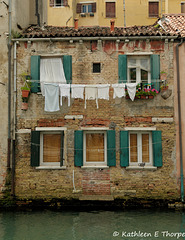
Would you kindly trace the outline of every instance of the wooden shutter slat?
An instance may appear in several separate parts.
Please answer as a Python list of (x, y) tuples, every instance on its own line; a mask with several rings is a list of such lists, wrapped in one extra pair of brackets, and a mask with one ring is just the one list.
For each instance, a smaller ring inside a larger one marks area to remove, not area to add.
[(70, 55), (64, 55), (63, 58), (63, 66), (66, 80), (68, 84), (72, 83), (72, 56)]
[[(33, 81), (32, 83), (31, 81), (31, 92), (35, 93), (40, 91), (40, 56), (34, 55), (35, 56), (31, 56), (31, 78)], [(37, 81), (34, 81), (35, 79)]]
[(127, 131), (120, 131), (120, 165), (121, 167), (125, 167), (129, 166), (129, 132)]
[(126, 83), (127, 81), (127, 56), (125, 55), (119, 55), (118, 58), (118, 69), (119, 83)]
[(130, 162), (138, 162), (138, 158), (137, 151), (138, 153), (137, 144), (137, 134), (130, 134)]
[(115, 130), (108, 130), (107, 133), (107, 165), (110, 166), (116, 166), (116, 152), (115, 137)]
[(79, 131), (75, 131), (74, 134), (74, 162), (75, 166), (83, 166), (83, 131), (81, 130), (77, 130)]
[(162, 167), (163, 163), (162, 162), (162, 136), (161, 131), (152, 131), (152, 137), (153, 153), (153, 158), (154, 166), (158, 167)]
[(32, 167), (36, 167), (39, 166), (40, 162), (40, 132), (38, 131), (32, 131), (31, 134), (31, 165)]
[(61, 144), (60, 149), (61, 147), (60, 156), (60, 166), (63, 166), (64, 154), (63, 156), (64, 152), (64, 131), (62, 131), (61, 134)]

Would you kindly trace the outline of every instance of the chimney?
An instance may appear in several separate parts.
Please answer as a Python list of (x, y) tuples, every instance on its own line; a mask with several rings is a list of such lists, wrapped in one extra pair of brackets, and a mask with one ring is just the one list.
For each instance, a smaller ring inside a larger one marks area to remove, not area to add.
[(74, 26), (75, 30), (78, 30), (78, 18), (75, 18), (74, 21)]
[(115, 20), (113, 19), (110, 20), (110, 26), (111, 24), (110, 29), (111, 27), (111, 32), (115, 31), (114, 30), (114, 26)]

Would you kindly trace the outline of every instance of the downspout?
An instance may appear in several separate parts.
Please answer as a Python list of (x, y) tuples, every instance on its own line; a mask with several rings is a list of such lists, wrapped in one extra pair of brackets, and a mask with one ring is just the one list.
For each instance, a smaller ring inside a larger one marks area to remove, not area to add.
[(125, 0), (123, 0), (123, 5), (124, 19), (124, 27), (126, 27), (126, 14), (125, 11), (126, 13), (125, 4)]
[(163, 0), (161, 0), (161, 16), (162, 18), (163, 10)]
[(39, 8), (38, 5), (38, 0), (35, 1), (36, 7), (35, 17), (36, 15), (37, 17), (37, 25), (40, 26), (40, 16), (38, 8)]
[(11, 183), (12, 183), (11, 186), (11, 195), (14, 196), (15, 196), (15, 144), (16, 136), (15, 138), (16, 128), (16, 102), (17, 98), (16, 100), (17, 90), (16, 82), (17, 74), (17, 63), (16, 54), (17, 48), (17, 44), (18, 43), (14, 42), (14, 121), (13, 134), (13, 138), (12, 155), (12, 166)]
[(177, 73), (177, 86), (178, 104), (178, 110), (179, 128), (179, 136), (180, 154), (180, 170), (181, 188), (181, 201), (184, 202), (184, 183), (183, 166), (183, 161), (182, 144), (182, 130), (181, 113), (181, 107), (180, 90), (180, 74), (179, 69), (180, 71), (179, 60), (179, 48), (182, 44), (183, 43), (183, 39), (181, 39), (181, 42), (177, 44), (176, 49), (176, 55)]
[(8, 10), (9, 20), (9, 26), (8, 33), (9, 31), (8, 46), (8, 146), (7, 163), (7, 167), (9, 171), (10, 169), (10, 164), (11, 146), (11, 46), (11, 27), (12, 29), (11, 22), (11, 0), (9, 0), (9, 6)]

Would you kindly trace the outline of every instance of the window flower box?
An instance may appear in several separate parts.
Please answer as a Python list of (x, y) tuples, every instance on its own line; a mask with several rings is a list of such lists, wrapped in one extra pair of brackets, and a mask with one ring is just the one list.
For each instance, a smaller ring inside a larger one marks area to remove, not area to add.
[[(153, 99), (156, 94), (160, 93), (150, 85), (146, 85), (142, 86), (142, 84), (138, 84), (136, 88), (136, 92), (135, 99)], [(125, 90), (126, 92), (126, 99), (130, 99), (127, 89)]]

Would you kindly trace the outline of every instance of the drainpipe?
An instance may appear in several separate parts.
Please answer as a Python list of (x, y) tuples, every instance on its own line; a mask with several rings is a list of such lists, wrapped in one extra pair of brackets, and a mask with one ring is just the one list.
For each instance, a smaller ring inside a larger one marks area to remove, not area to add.
[(163, 0), (161, 0), (161, 16), (162, 18), (163, 10), (163, 6), (162, 3), (163, 5)]
[(178, 104), (178, 110), (179, 128), (179, 136), (180, 154), (180, 170), (181, 188), (181, 201), (184, 202), (184, 183), (183, 166), (183, 161), (182, 144), (182, 130), (181, 113), (181, 107), (180, 90), (180, 76), (179, 69), (180, 71), (179, 60), (179, 48), (182, 44), (183, 43), (183, 39), (181, 39), (181, 42), (177, 44), (176, 49), (176, 55), (177, 73), (177, 86)]
[(40, 16), (38, 8), (39, 8), (38, 5), (38, 0), (35, 1), (36, 7), (35, 17), (36, 15), (37, 17), (37, 25), (40, 26)]
[(9, 20), (9, 26), (8, 33), (9, 31), (8, 46), (8, 146), (7, 163), (7, 167), (9, 171), (10, 169), (10, 164), (11, 146), (11, 46), (11, 27), (11, 0), (9, 0), (9, 6), (8, 10)]
[(123, 0), (123, 4), (124, 18), (124, 27), (126, 27), (126, 18), (125, 11), (126, 13), (125, 6), (125, 0)]

